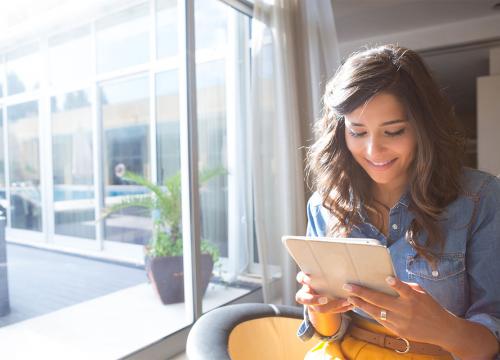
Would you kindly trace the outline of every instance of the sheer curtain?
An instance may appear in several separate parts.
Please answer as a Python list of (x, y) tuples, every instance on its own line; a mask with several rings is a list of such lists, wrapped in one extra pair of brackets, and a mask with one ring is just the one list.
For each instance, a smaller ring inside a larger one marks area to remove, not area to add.
[(311, 130), (313, 122), (319, 117), (321, 98), (326, 80), (333, 74), (339, 63), (338, 48), (331, 1), (271, 0), (255, 0), (253, 24), (252, 55), (252, 113), (249, 131), (253, 190), (255, 233), (263, 280), (264, 302), (272, 302), (279, 294), (271, 292), (273, 281), (281, 277), (282, 283), (281, 294), (283, 303), (292, 305), (297, 285), (295, 281), (296, 269), (281, 243), (282, 234), (305, 235), (306, 223), (305, 209), (308, 192), (305, 183), (304, 164), (304, 146), (312, 139)]

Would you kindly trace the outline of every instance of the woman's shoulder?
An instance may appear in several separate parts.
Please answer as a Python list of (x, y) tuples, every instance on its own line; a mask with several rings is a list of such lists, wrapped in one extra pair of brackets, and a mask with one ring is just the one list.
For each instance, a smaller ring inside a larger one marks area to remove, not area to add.
[(311, 208), (322, 206), (322, 203), (323, 201), (321, 196), (316, 190), (310, 197), (308, 201), (308, 206)]
[(486, 172), (480, 170), (469, 168), (464, 168), (462, 174), (462, 195), (470, 197), (479, 198), (487, 195), (495, 197), (500, 198), (500, 179), (496, 176)]
[(308, 201), (307, 207), (309, 215), (316, 218), (321, 218), (324, 222), (334, 221), (332, 216), (328, 209), (323, 206), (324, 199), (319, 192), (315, 191), (311, 196)]

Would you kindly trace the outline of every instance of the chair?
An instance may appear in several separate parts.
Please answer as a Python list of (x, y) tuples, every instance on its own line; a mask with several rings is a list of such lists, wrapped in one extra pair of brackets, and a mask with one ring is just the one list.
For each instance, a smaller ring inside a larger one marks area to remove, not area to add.
[(205, 360), (209, 359), (220, 360), (253, 360), (257, 359), (262, 360), (270, 359), (275, 360), (282, 360), (303, 359), (306, 353), (314, 345), (310, 343), (304, 343), (295, 335), (302, 319), (302, 312), (301, 308), (289, 306), (262, 304), (239, 304), (225, 306), (206, 313), (194, 324), (188, 336), (186, 350), (188, 360)]

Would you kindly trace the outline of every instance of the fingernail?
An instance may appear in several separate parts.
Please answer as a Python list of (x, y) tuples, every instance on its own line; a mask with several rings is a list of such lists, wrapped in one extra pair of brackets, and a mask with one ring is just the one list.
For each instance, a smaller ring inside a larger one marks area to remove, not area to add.
[(352, 297), (348, 297), (347, 300), (348, 303), (354, 305), (354, 299)]
[(344, 290), (350, 292), (353, 290), (352, 286), (348, 284), (344, 284), (343, 287)]
[(324, 305), (328, 303), (328, 298), (326, 297), (320, 297), (318, 301), (320, 305)]
[(385, 279), (386, 281), (389, 285), (395, 285), (396, 282), (394, 277), (390, 276), (389, 276)]

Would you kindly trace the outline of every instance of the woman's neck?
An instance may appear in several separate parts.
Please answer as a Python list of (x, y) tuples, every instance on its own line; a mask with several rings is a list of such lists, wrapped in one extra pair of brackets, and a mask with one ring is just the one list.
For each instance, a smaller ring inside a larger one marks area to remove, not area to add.
[(394, 206), (401, 197), (406, 189), (407, 185), (405, 182), (404, 184), (400, 184), (395, 186), (392, 184), (373, 184), (372, 190), (372, 194), (375, 200), (384, 206), (390, 209)]

